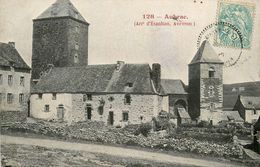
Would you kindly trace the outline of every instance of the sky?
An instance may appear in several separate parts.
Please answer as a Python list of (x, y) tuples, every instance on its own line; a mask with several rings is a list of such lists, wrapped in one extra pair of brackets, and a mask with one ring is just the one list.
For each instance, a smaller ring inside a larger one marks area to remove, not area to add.
[[(218, 15), (219, 6), (216, 0), (184, 0), (121, 0), (70, 0), (81, 14), (90, 24), (89, 29), (89, 64), (108, 64), (115, 63), (119, 60), (129, 63), (160, 63), (162, 68), (162, 77), (172, 79), (180, 79), (187, 84), (188, 76), (188, 65), (196, 53), (197, 49), (197, 42), (199, 35), (206, 26), (215, 22)], [(31, 66), (32, 46), (32, 30), (33, 26), (32, 21), (57, 0), (0, 0), (0, 42), (14, 41), (18, 51), (27, 63)], [(242, 50), (242, 55), (234, 66), (224, 68), (224, 83), (230, 83), (260, 81), (260, 0), (246, 1), (255, 6), (253, 31), (252, 36), (252, 44), (250, 49), (238, 49), (215, 46), (213, 47), (217, 53), (224, 53), (223, 61), (227, 58), (237, 59)], [(192, 25), (170, 26), (147, 26), (148, 22), (166, 22), (172, 25), (177, 20), (171, 19), (165, 19), (166, 15), (173, 15), (182, 16), (178, 21)], [(214, 37), (210, 36), (209, 41), (211, 42)], [(141, 25), (143, 21), (145, 25)], [(138, 27), (135, 23), (139, 23)]]

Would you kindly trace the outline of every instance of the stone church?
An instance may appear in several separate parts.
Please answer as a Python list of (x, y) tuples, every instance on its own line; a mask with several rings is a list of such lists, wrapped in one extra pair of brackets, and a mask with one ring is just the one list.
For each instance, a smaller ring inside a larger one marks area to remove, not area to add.
[(33, 43), (32, 66), (32, 84), (30, 102), (30, 116), (41, 119), (74, 122), (90, 120), (102, 121), (109, 125), (122, 126), (129, 124), (136, 124), (150, 121), (162, 111), (169, 112), (178, 117), (185, 116), (186, 121), (191, 119), (204, 120), (216, 124), (221, 118), (223, 98), (223, 62), (218, 57), (208, 42), (204, 41), (193, 59), (189, 65), (189, 86), (184, 85), (181, 80), (165, 79), (161, 79), (161, 66), (157, 63), (152, 64), (152, 68), (148, 63), (140, 64), (130, 64), (120, 61), (114, 64), (96, 65), (88, 65), (88, 32), (89, 24), (78, 11), (69, 0), (58, 0), (33, 21)]

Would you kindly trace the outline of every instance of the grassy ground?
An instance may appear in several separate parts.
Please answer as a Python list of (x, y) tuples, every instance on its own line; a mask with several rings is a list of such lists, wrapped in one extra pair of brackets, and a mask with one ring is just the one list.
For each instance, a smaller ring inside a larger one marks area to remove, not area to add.
[(71, 151), (55, 149), (48, 149), (43, 147), (22, 145), (1, 145), (1, 153), (8, 165), (17, 166), (43, 166), (41, 167), (50, 166), (61, 166), (66, 167), (75, 166), (100, 167), (111, 166), (120, 167), (124, 166), (131, 167), (154, 167), (158, 166), (163, 167), (192, 167), (178, 164), (165, 164), (147, 161), (143, 160), (139, 160), (128, 158), (120, 158), (107, 155), (100, 154), (96, 154), (80, 151)]

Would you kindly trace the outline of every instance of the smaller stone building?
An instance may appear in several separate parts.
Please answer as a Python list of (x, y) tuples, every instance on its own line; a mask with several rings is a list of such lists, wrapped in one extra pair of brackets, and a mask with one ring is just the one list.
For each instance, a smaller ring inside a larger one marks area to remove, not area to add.
[(1, 122), (16, 121), (20, 120), (26, 117), (27, 113), (27, 107), (30, 90), (30, 68), (21, 57), (17, 50), (15, 48), (15, 44), (16, 43), (12, 42), (7, 43), (0, 43), (0, 108)]
[(260, 115), (260, 97), (248, 96), (239, 95), (238, 98), (233, 110), (234, 110), (238, 111), (241, 116), (244, 120), (246, 122), (251, 123), (255, 123), (258, 119)]
[(152, 70), (148, 64), (126, 64), (123, 62), (119, 62), (116, 64), (94, 65), (89, 65), (85, 67), (72, 67), (52, 68), (46, 71), (37, 84), (32, 88), (30, 102), (31, 110), (31, 117), (48, 120), (56, 120), (70, 122), (76, 122), (88, 120), (101, 121), (108, 125), (120, 126), (124, 126), (128, 124), (138, 124), (151, 121), (153, 117), (157, 116), (161, 110), (169, 111), (168, 97), (160, 94), (156, 91), (160, 89), (160, 64), (153, 64)]

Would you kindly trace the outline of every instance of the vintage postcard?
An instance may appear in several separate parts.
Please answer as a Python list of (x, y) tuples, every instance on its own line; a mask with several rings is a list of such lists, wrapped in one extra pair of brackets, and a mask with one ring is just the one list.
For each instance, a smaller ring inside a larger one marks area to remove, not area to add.
[(260, 166), (260, 0), (254, 0), (97, 0), (0, 0), (0, 120), (1, 128), (0, 135), (1, 145), (0, 149), (1, 167), (38, 166), (65, 166), (72, 167), (76, 166), (103, 167), (108, 166), (125, 167), (189, 167), (193, 166), (214, 167), (225, 166), (234, 167), (241, 166), (250, 167)]

